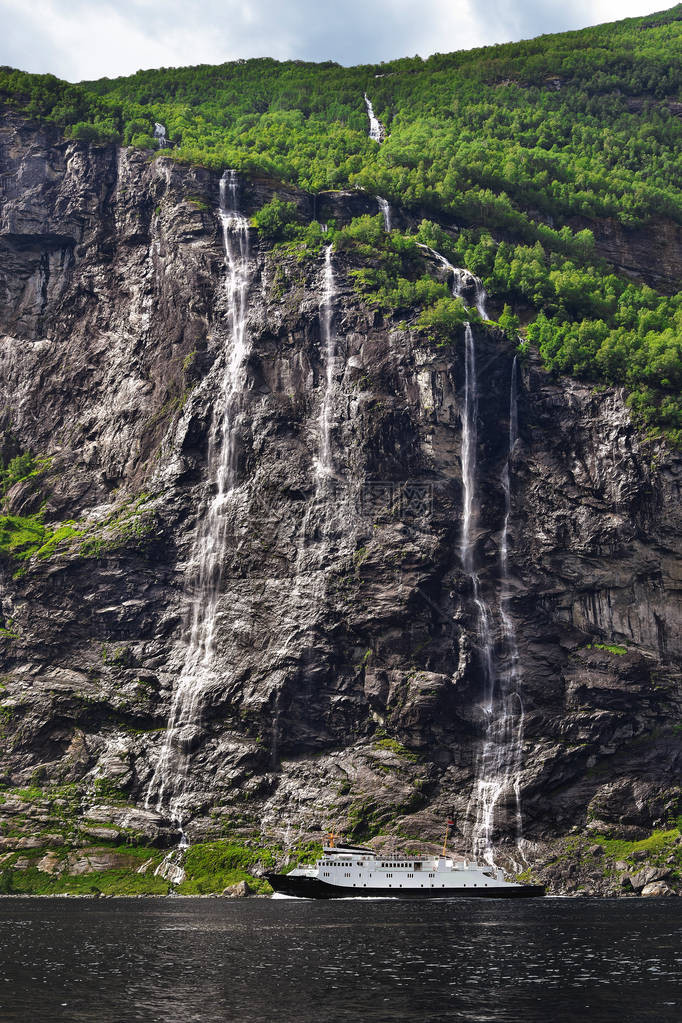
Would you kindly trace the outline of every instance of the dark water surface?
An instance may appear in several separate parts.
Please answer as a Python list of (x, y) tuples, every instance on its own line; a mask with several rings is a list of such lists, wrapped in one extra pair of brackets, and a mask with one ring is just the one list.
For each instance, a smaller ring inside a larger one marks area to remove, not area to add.
[(294, 900), (135, 899), (125, 900), (22, 899), (0, 898), (0, 1022), (29, 1023), (48, 1021), (208, 1023), (225, 1020), (231, 1023), (385, 1021), (579, 1021), (682, 1021), (682, 899), (606, 900), (457, 901), (429, 903), (351, 900), (331, 903)]

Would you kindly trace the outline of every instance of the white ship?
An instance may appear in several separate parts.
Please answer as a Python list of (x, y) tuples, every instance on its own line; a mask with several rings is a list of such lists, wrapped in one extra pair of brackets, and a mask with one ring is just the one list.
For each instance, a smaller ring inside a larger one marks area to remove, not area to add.
[(464, 860), (456, 860), (444, 853), (433, 857), (414, 857), (403, 854), (379, 854), (363, 846), (333, 845), (333, 839), (323, 849), (322, 858), (313, 866), (297, 868), (286, 874), (267, 874), (266, 878), (275, 892), (303, 898), (320, 899), (346, 898), (447, 899), (458, 897), (480, 898), (484, 897), (513, 898), (544, 896), (544, 887), (505, 880), (503, 871)]

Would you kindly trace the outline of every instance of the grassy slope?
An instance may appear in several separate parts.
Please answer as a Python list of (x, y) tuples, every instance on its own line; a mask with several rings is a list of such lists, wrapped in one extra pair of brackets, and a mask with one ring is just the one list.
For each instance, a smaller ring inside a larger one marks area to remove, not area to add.
[[(468, 228), (455, 242), (441, 236), (447, 254), (483, 277), (490, 295), (532, 323), (528, 334), (551, 370), (629, 387), (634, 414), (678, 443), (682, 439), (682, 298), (630, 287), (593, 256), (588, 232), (574, 234), (569, 225), (609, 217), (629, 229), (664, 219), (682, 224), (682, 59), (682, 4), (663, 13), (517, 43), (359, 67), (260, 59), (210, 66), (139, 72), (131, 77), (69, 85), (55, 78), (0, 71), (0, 96), (29, 114), (45, 117), (76, 138), (153, 147), (154, 121), (165, 123), (175, 159), (268, 174), (312, 190), (354, 185)], [(368, 139), (363, 93), (366, 89), (389, 134), (381, 147)], [(364, 293), (398, 294), (395, 282), (381, 280)], [(517, 241), (513, 251), (499, 247), (500, 236)]]

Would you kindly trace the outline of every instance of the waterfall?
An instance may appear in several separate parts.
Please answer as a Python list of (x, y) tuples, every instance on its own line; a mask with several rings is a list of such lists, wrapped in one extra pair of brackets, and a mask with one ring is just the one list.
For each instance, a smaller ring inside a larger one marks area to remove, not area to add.
[(518, 436), (517, 360), (519, 359), (515, 355), (512, 366), (510, 389), (508, 445), (508, 455), (502, 475), (502, 481), (505, 499), (505, 513), (504, 522), (500, 545), (501, 576), (506, 588), (508, 581), (508, 539), (511, 510), (511, 498), (510, 477), (511, 463)]
[(509, 425), (507, 458), (501, 479), (505, 500), (505, 514), (499, 549), (501, 586), (500, 617), (507, 662), (504, 670), (497, 672), (491, 632), (491, 611), (482, 594), (475, 563), (472, 535), (475, 522), (476, 482), (476, 456), (478, 395), (473, 337), (468, 324), (465, 331), (465, 393), (462, 446), (462, 471), (464, 492), (461, 549), (462, 563), (471, 580), (474, 604), (476, 608), (478, 640), (482, 657), (482, 697), (480, 702), (485, 728), (476, 763), (476, 775), (472, 798), (475, 805), (475, 822), (473, 832), (473, 853), (494, 865), (493, 844), (496, 816), (502, 798), (512, 791), (515, 809), (517, 847), (522, 839), (520, 783), (524, 714), (520, 691), (519, 657), (515, 630), (509, 609), (510, 593), (508, 567), (509, 526), (511, 511), (510, 471), (518, 434), (517, 387), (517, 359), (513, 361), (510, 388)]
[(167, 146), (166, 129), (164, 125), (158, 122), (155, 122), (154, 129), (154, 137), (157, 141), (160, 148), (164, 148)]
[(488, 320), (486, 305), (487, 299), (487, 294), (480, 279), (472, 274), (468, 275), (473, 281), (475, 292), (475, 305), (482, 320)]
[[(344, 367), (334, 321), (334, 304), (336, 296), (336, 285), (332, 255), (333, 245), (325, 246), (319, 303), (320, 347), (321, 368), (319, 375), (320, 407), (317, 423), (317, 451), (314, 460), (314, 491), (306, 506), (297, 539), (295, 564), (286, 600), (287, 614), (291, 621), (288, 638), (277, 654), (282, 659), (291, 650), (295, 658), (300, 655), (295, 646), (304, 630), (309, 630), (323, 611), (329, 578), (327, 559), (341, 557), (337, 545), (341, 536), (341, 548), (355, 549), (355, 515), (356, 495), (351, 495), (338, 476), (334, 458), (333, 429), (338, 412), (340, 389), (339, 380), (342, 376)], [(272, 765), (276, 769), (279, 738), (279, 695), (275, 695), (273, 714)]]
[(369, 138), (380, 144), (383, 140), (385, 136), (385, 129), (374, 113), (373, 106), (366, 93), (363, 93), (369, 122)]
[(476, 373), (475, 346), (471, 326), (467, 323), (465, 329), (465, 391), (462, 430), (462, 451), (463, 509), (460, 548), (461, 561), (465, 571), (470, 577), (477, 616), (477, 629), (483, 662), (483, 708), (486, 715), (491, 714), (494, 688), (494, 662), (490, 610), (481, 593), (479, 576), (475, 569), (474, 532), (476, 521), (475, 501), (476, 503), (478, 391)]
[(384, 226), (386, 233), (391, 233), (391, 211), (390, 206), (387, 200), (377, 195), (377, 202), (384, 219)]
[(239, 409), (239, 398), (245, 386), (244, 371), (249, 351), (246, 329), (248, 295), (250, 280), (248, 220), (237, 211), (237, 178), (234, 171), (226, 171), (220, 182), (220, 216), (224, 249), (228, 339), (221, 372), (219, 393), (214, 406), (208, 449), (208, 477), (213, 483), (213, 492), (203, 513), (198, 517), (186, 582), (188, 600), (187, 643), (182, 671), (174, 692), (164, 743), (148, 792), (147, 805), (155, 801), (158, 810), (169, 800), (172, 818), (182, 826), (182, 791), (188, 768), (189, 750), (200, 726), (202, 698), (213, 680), (216, 628), (219, 618), (223, 558), (225, 550), (229, 502), (237, 479), (236, 421)]
[(467, 323), (465, 329), (465, 388), (462, 424), (462, 459), (463, 507), (460, 548), (462, 566), (470, 578), (476, 617), (477, 639), (481, 657), (482, 690), (480, 706), (485, 719), (485, 737), (476, 766), (476, 778), (472, 796), (475, 804), (476, 820), (473, 832), (473, 850), (475, 859), (479, 854), (492, 863), (493, 801), (494, 772), (490, 762), (492, 751), (490, 736), (491, 725), (494, 721), (495, 672), (490, 610), (482, 594), (479, 577), (475, 569), (474, 530), (476, 522), (477, 479), (478, 401), (475, 348), (471, 326)]
[(508, 722), (507, 729), (511, 752), (510, 760), (511, 782), (514, 793), (517, 847), (523, 840), (523, 822), (521, 804), (520, 781), (524, 727), (524, 709), (520, 688), (519, 656), (516, 632), (510, 610), (511, 597), (508, 564), (509, 538), (509, 526), (511, 515), (511, 472), (518, 435), (518, 410), (517, 355), (512, 364), (510, 388), (509, 411), (508, 452), (502, 475), (502, 483), (505, 501), (505, 513), (500, 545), (500, 573), (501, 583), (500, 612), (508, 662), (507, 672), (504, 681), (504, 701)]
[(466, 301), (469, 296), (473, 297), (473, 303), (482, 319), (488, 319), (486, 306), (487, 294), (480, 279), (466, 269), (456, 267), (447, 260), (441, 253), (429, 246), (418, 242), (418, 246), (439, 262), (452, 276), (452, 293), (454, 297)]
[(331, 436), (333, 423), (336, 362), (336, 340), (333, 328), (333, 303), (335, 295), (335, 281), (332, 260), (332, 244), (325, 247), (325, 256), (323, 278), (322, 301), (320, 305), (320, 317), (321, 339), (324, 352), (325, 380), (325, 388), (320, 410), (319, 425), (319, 452), (317, 464), (318, 476), (326, 477), (333, 473), (332, 440)]

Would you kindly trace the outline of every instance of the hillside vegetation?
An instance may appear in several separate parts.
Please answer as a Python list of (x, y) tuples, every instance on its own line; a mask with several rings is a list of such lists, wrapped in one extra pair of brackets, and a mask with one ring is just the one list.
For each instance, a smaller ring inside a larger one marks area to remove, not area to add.
[[(595, 256), (589, 222), (609, 218), (628, 228), (655, 227), (662, 219), (682, 225), (682, 162), (679, 157), (682, 128), (682, 4), (659, 14), (513, 44), (353, 68), (262, 59), (211, 66), (139, 72), (131, 77), (70, 85), (55, 78), (4, 69), (0, 74), (0, 96), (30, 116), (45, 118), (73, 138), (99, 143), (118, 142), (152, 149), (155, 120), (165, 124), (175, 160), (268, 175), (312, 191), (355, 186), (426, 214), (420, 238), (481, 276), (491, 295), (509, 306), (505, 322), (513, 333), (515, 311), (522, 309), (529, 340), (538, 347), (549, 369), (628, 387), (634, 414), (678, 442), (682, 436), (682, 300), (621, 278)], [(415, 284), (387, 255), (385, 243), (365, 224), (362, 244), (376, 247), (378, 265), (360, 280), (368, 296), (385, 305), (406, 291), (400, 280)], [(381, 146), (368, 138), (363, 92), (368, 94), (388, 135)], [(456, 238), (440, 229), (439, 220), (463, 226)]]

